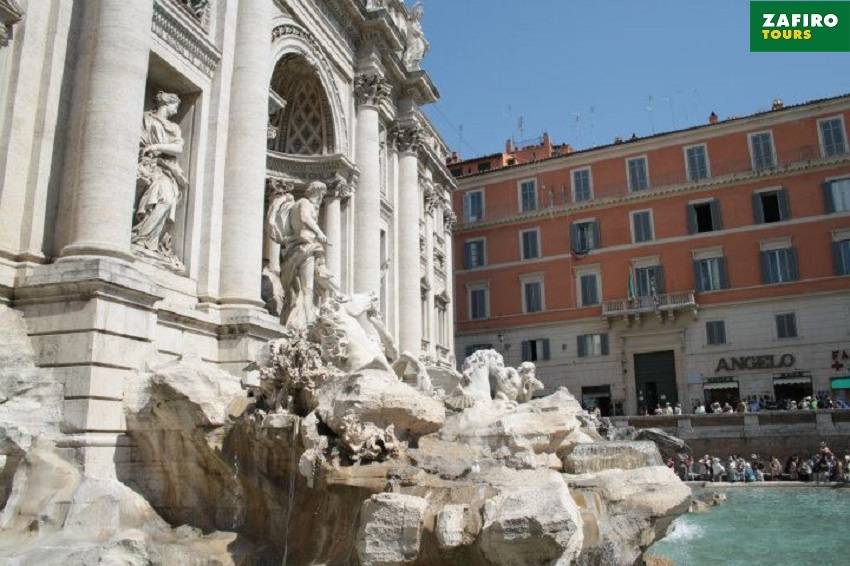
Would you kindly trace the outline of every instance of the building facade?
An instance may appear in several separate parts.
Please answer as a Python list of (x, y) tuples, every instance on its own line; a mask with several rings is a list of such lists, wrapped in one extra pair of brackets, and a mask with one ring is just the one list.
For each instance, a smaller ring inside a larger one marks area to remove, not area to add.
[(599, 405), (603, 411), (631, 413), (676, 401), (688, 412), (697, 402), (767, 397), (777, 400), (826, 393), (846, 398), (850, 361), (850, 157), (846, 125), (850, 117), (850, 97), (844, 96), (788, 107), (776, 100), (772, 111), (721, 121), (713, 114), (705, 125), (461, 176), (453, 198), (460, 217), (455, 234), (457, 307), (456, 349), (459, 357), (478, 348), (492, 347), (502, 352), (511, 364), (533, 359), (548, 389), (565, 385), (589, 406)]
[(434, 365), (452, 366), (451, 193), (455, 183), (446, 166), (447, 148), (419, 108), (438, 99), (438, 92), (420, 65), (428, 46), (421, 28), (422, 4), (409, 8), (400, 0), (163, 0), (64, 2), (0, 0), (0, 302), (23, 312), (42, 368), (52, 368), (65, 389), (63, 426), (92, 474), (108, 473), (125, 424), (121, 404), (137, 373), (181, 356), (195, 356), (238, 374), (263, 342), (280, 335), (279, 239), (269, 221), (271, 204), (299, 198), (311, 183), (325, 183), (317, 224), (327, 249), (315, 274), (344, 292), (373, 293), (378, 299), (385, 324), (402, 349)]

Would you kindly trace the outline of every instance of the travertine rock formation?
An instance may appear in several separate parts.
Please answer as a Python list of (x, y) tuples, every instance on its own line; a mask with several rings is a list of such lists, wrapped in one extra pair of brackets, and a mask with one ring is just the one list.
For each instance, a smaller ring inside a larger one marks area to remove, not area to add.
[[(484, 386), (467, 381), (441, 399), (438, 388), (429, 394), (403, 382), (384, 362), (352, 372), (343, 371), (308, 331), (294, 334), (285, 348), (271, 347), (255, 366), (246, 383), (194, 357), (152, 367), (126, 393), (127, 449), (114, 478), (88, 478), (61, 445), (62, 385), (31, 363), (21, 320), (0, 309), (10, 348), (0, 349), (3, 361), (5, 403), (0, 404), (7, 499), (0, 518), (0, 560), (15, 564), (351, 564), (374, 565), (405, 564), (634, 564), (674, 517), (688, 509), (690, 492), (661, 462), (653, 443), (602, 440), (593, 421), (566, 390), (520, 403), (496, 394), (484, 399)], [(315, 351), (311, 375), (297, 373), (285, 354)], [(474, 402), (460, 411), (449, 408), (458, 395)], [(481, 356), (504, 370), (496, 353)]]

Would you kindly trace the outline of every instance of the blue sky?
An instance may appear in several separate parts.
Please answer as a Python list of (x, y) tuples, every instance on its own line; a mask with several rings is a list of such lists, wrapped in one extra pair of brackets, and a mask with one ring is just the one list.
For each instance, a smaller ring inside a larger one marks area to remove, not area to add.
[(712, 110), (722, 118), (768, 109), (772, 99), (779, 97), (788, 104), (850, 92), (850, 53), (750, 53), (748, 42), (748, 0), (426, 0), (424, 27), (432, 47), (423, 64), (441, 92), (442, 100), (425, 109), (448, 143), (466, 158), (501, 151), (508, 136), (520, 140), (519, 119), (523, 120), (523, 138), (532, 138), (547, 130), (555, 143), (567, 142), (578, 148), (608, 143), (616, 136), (644, 135), (704, 123)]

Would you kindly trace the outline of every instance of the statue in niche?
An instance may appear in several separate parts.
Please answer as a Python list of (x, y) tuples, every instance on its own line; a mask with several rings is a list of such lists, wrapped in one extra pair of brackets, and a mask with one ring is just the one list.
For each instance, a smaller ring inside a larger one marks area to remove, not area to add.
[(421, 22), (424, 15), (424, 5), (420, 0), (413, 5), (407, 18), (406, 35), (406, 48), (403, 57), (404, 64), (408, 70), (420, 70), (421, 62), (429, 48), (429, 44), (425, 38)]
[(281, 245), (280, 264), (280, 280), (285, 295), (284, 306), (281, 312), (281, 324), (291, 328), (305, 328), (315, 320), (317, 305), (326, 298), (335, 296), (339, 291), (325, 263), (325, 247), (329, 242), (318, 224), (320, 206), (327, 191), (326, 185), (316, 180), (307, 186), (303, 197), (295, 200), (291, 193), (279, 191), (270, 203), (268, 219), (271, 238)]
[(177, 160), (185, 148), (180, 126), (171, 120), (179, 109), (180, 99), (178, 95), (161, 91), (156, 94), (153, 109), (144, 113), (138, 168), (138, 182), (141, 187), (141, 195), (136, 208), (135, 223), (132, 229), (132, 242), (135, 252), (177, 271), (183, 271), (184, 265), (175, 255), (173, 249), (173, 234), (177, 205), (184, 191), (188, 189), (188, 182)]

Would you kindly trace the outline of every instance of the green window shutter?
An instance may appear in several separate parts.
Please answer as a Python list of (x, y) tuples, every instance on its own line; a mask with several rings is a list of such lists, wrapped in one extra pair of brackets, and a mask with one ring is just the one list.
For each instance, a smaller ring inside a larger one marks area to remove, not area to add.
[(521, 341), (522, 357), (522, 361), (530, 361), (531, 356), (530, 349), (530, 341)]
[(463, 265), (466, 270), (471, 267), (471, 242), (464, 242)]
[(570, 245), (572, 250), (577, 251), (582, 251), (578, 245), (578, 226), (574, 223), (570, 225)]
[(665, 293), (665, 284), (663, 266), (658, 266), (654, 267), (654, 272), (656, 287), (656, 293), (660, 295), (661, 294)]
[(721, 230), (723, 226), (720, 206), (720, 202), (718, 200), (714, 200), (710, 202), (710, 207), (712, 218), (713, 230)]
[(783, 188), (777, 191), (777, 195), (779, 207), (780, 217), (783, 221), (791, 219), (790, 204), (787, 189)]
[(592, 227), (594, 243), (594, 249), (602, 247), (601, 242), (601, 235), (600, 222), (601, 221), (597, 220), (593, 222)]
[(609, 355), (609, 343), (608, 334), (606, 333), (600, 335), (601, 349), (601, 355)]
[(542, 357), (543, 360), (549, 360), (550, 358), (550, 340), (547, 338), (542, 340), (542, 344), (543, 348)]
[(764, 223), (764, 214), (762, 206), (760, 194), (755, 192), (752, 197), (753, 204), (754, 222), (756, 224), (760, 224)]
[(844, 261), (842, 255), (842, 247), (841, 242), (832, 242), (832, 248), (834, 275), (845, 275), (844, 270)]
[(701, 274), (700, 265), (700, 260), (693, 260), (694, 287), (697, 292), (703, 292), (704, 290)]
[(790, 248), (787, 250), (787, 254), (789, 265), (789, 273), (791, 280), (795, 281), (800, 279), (798, 260), (796, 250), (795, 248)]
[(832, 184), (829, 182), (824, 182), (822, 186), (823, 186), (824, 195), (825, 211), (828, 214), (835, 212), (835, 206), (832, 189)]
[(769, 252), (765, 251), (760, 251), (760, 259), (762, 278), (762, 283), (768, 284), (774, 282), (771, 271), (769, 256)]
[(720, 280), (722, 290), (723, 289), (728, 289), (730, 286), (728, 276), (727, 259), (724, 257), (718, 259), (719, 262)]
[(578, 357), (587, 357), (587, 352), (585, 335), (577, 335), (577, 347)]
[(695, 208), (693, 205), (686, 205), (687, 228), (689, 234), (695, 234), (697, 231), (697, 222)]

